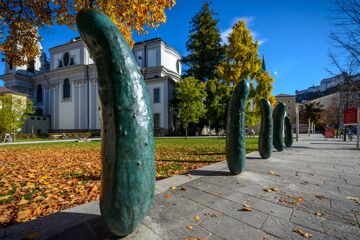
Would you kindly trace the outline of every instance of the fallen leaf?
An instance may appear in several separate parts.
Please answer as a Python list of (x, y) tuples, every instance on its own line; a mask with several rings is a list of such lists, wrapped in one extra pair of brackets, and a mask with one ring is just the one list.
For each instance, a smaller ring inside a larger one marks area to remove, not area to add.
[(166, 194), (165, 193), (164, 198), (168, 199), (172, 198), (172, 195), (170, 194)]
[(348, 196), (346, 198), (360, 204), (360, 199), (358, 197)]
[(192, 230), (193, 228), (193, 226), (192, 225), (188, 225), (187, 228), (188, 230)]
[(275, 173), (276, 172), (270, 171), (269, 170), (268, 175), (280, 177), (280, 175)]
[(218, 217), (218, 214), (216, 213), (206, 213), (205, 215), (208, 217)]
[(250, 207), (243, 207), (243, 208), (238, 211), (252, 211), (254, 210)]
[(0, 196), (0, 201), (4, 201), (10, 198), (12, 196), (10, 195), (6, 195), (4, 196)]
[(317, 216), (321, 217), (322, 215), (323, 217), (323, 213), (319, 211), (315, 211), (314, 215)]
[(177, 189), (176, 186), (173, 186), (169, 188), (172, 190), (176, 190)]
[(305, 182), (302, 182), (299, 184), (306, 185), (310, 183), (307, 181), (303, 181)]
[(18, 202), (18, 205), (23, 205), (28, 203), (29, 201), (23, 198)]
[(279, 189), (274, 187), (271, 187), (267, 188), (263, 188), (263, 191), (268, 192), (275, 192), (279, 191)]
[(316, 195), (314, 196), (322, 200), (329, 199), (325, 196), (321, 195)]
[(302, 236), (306, 238), (311, 238), (312, 236), (312, 234), (310, 233), (308, 233), (297, 227), (297, 228), (293, 230), (293, 231)]
[(187, 177), (192, 178), (192, 175), (190, 174), (186, 174)]
[(182, 185), (180, 189), (181, 191), (185, 191), (186, 189), (186, 187), (185, 189)]
[(194, 220), (199, 221), (201, 220), (200, 216), (196, 215), (195, 217), (194, 215)]

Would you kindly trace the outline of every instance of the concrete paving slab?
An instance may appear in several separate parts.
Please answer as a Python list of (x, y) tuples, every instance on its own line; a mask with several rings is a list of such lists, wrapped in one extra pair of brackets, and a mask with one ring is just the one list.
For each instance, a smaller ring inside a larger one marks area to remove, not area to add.
[[(190, 172), (190, 175), (182, 175), (158, 181), (156, 185), (156, 196), (148, 217), (144, 221), (133, 233), (121, 239), (241, 239), (305, 239), (294, 231), (297, 227), (313, 235), (311, 239), (360, 239), (360, 205), (353, 199), (348, 199), (347, 196), (360, 197), (360, 151), (354, 149), (353, 145), (339, 141), (325, 142), (319, 134), (294, 143), (293, 148), (287, 148), (282, 152), (274, 151), (272, 157), (266, 160), (260, 159), (258, 152), (248, 153), (246, 170), (238, 176), (230, 175), (225, 161)], [(108, 233), (100, 216), (98, 202), (91, 202), (53, 215), (22, 224), (0, 229), (0, 234), (5, 231), (4, 239), (25, 239), (29, 236), (39, 236), (35, 239), (118, 239)], [(240, 211), (244, 204), (250, 206), (253, 210), (248, 212)], [(267, 187), (277, 187), (279, 191), (267, 192), (263, 190)], [(314, 216), (316, 211), (323, 212), (323, 217)], [(291, 202), (297, 198), (303, 198), (298, 202)]]

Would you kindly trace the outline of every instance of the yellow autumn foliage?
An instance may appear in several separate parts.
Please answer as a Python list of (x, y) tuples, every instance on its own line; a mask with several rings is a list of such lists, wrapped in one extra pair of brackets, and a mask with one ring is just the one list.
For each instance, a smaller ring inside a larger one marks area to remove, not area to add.
[(23, 65), (40, 54), (39, 42), (40, 38), (38, 30), (43, 27), (54, 25), (66, 25), (75, 30), (75, 19), (77, 12), (83, 9), (95, 8), (99, 9), (109, 16), (123, 34), (131, 47), (133, 45), (132, 34), (132, 29), (139, 34), (146, 33), (146, 28), (156, 28), (160, 23), (164, 23), (166, 19), (165, 9), (174, 7), (175, 0), (134, 0), (130, 1), (124, 0), (109, 0), (105, 1), (87, 0), (73, 0), (69, 1), (57, 0), (9, 0), (0, 2), (0, 49), (4, 54), (7, 62), (11, 62), (16, 65)]

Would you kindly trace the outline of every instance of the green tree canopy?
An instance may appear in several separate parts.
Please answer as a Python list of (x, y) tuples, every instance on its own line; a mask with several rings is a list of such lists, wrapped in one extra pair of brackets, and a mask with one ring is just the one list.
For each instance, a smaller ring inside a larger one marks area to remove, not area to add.
[(206, 112), (205, 103), (206, 97), (205, 84), (199, 81), (193, 77), (187, 77), (177, 83), (177, 89), (176, 87), (177, 92), (176, 97), (177, 107), (179, 116), (179, 120), (181, 124), (186, 130), (186, 138), (187, 136), (187, 131), (189, 123), (198, 123), (200, 118), (204, 116)]
[(0, 134), (1, 136), (7, 133), (15, 133), (20, 130), (28, 116), (28, 115), (33, 113), (33, 105), (30, 99), (26, 98), (26, 102), (23, 102), (23, 99), (16, 97), (12, 95), (2, 95), (0, 98)]
[(183, 63), (189, 67), (184, 74), (187, 76), (192, 76), (201, 81), (206, 81), (215, 78), (216, 72), (216, 66), (219, 65), (223, 57), (223, 48), (221, 44), (221, 36), (217, 26), (218, 20), (214, 19), (215, 12), (211, 9), (210, 10), (209, 2), (205, 2), (202, 6), (201, 10), (194, 16), (190, 22), (189, 40), (186, 43), (186, 48), (190, 55), (183, 57)]
[(318, 124), (320, 119), (320, 114), (323, 110), (323, 105), (320, 104), (320, 102), (309, 102), (302, 105), (301, 104), (300, 111), (300, 123), (304, 123), (302, 124), (308, 123), (309, 118), (310, 120), (310, 121), (315, 123)]
[(206, 88), (207, 95), (206, 104), (206, 108), (207, 110), (206, 115), (206, 119), (211, 122), (207, 124), (209, 124), (217, 129), (225, 127), (227, 114), (230, 98), (231, 98), (232, 88), (217, 79), (212, 79), (206, 82)]

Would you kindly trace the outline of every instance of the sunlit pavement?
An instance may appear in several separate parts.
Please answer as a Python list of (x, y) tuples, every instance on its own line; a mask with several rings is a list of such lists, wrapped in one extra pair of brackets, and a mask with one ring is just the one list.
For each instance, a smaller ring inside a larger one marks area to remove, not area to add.
[[(189, 174), (169, 178), (157, 182), (155, 200), (149, 215), (134, 233), (123, 239), (279, 239), (360, 239), (360, 150), (355, 150), (356, 142), (345, 142), (338, 140), (324, 140), (322, 135), (301, 135), (300, 142), (295, 142), (293, 147), (280, 152), (274, 151), (272, 157), (266, 160), (259, 158), (258, 152), (248, 153), (246, 171), (237, 176), (229, 175), (226, 163), (222, 162), (193, 171)], [(50, 216), (3, 229), (3, 239), (22, 239), (28, 236), (36, 236), (36, 239), (115, 239), (107, 233), (101, 219), (97, 202), (92, 202)]]

